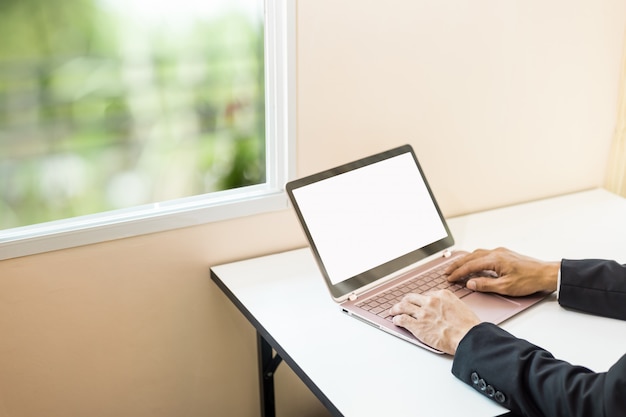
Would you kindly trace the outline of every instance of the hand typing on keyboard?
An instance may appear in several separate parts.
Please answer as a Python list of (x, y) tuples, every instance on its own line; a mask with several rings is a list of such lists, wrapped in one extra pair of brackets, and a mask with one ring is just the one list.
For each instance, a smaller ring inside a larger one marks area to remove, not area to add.
[[(451, 263), (445, 272), (449, 282), (455, 282), (460, 279), (470, 278), (467, 282), (467, 287), (473, 290), (483, 292), (491, 292), (513, 296), (524, 296), (540, 291), (554, 291), (557, 286), (557, 277), (561, 262), (549, 262), (541, 261), (525, 256), (504, 248), (498, 248), (493, 250), (477, 250)], [(492, 275), (486, 276), (485, 270), (492, 272)]]
[(409, 293), (398, 303), (394, 305), (389, 311), (393, 318), (393, 323), (406, 329), (419, 339), (430, 346), (449, 354), (454, 355), (460, 341), (471, 328), (480, 323), (480, 320), (471, 309), (449, 290), (437, 290), (437, 291), (425, 294)]

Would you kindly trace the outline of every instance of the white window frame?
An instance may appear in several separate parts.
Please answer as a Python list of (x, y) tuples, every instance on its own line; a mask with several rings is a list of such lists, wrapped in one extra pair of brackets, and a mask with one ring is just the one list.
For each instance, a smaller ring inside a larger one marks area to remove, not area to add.
[(295, 175), (295, 14), (295, 0), (265, 0), (264, 17), (265, 39), (266, 155), (266, 183), (180, 199), (80, 217), (9, 229), (0, 232), (0, 260), (163, 231), (288, 208), (288, 199), (284, 190), (284, 184)]

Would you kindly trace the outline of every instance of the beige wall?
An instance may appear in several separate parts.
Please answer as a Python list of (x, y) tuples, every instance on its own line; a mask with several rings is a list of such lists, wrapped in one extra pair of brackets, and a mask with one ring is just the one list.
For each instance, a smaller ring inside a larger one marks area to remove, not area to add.
[(367, 0), (343, 2), (321, 1), (299, 1), (299, 149), (301, 174), (404, 142), (413, 143), (444, 211), (450, 215), (596, 186), (601, 183), (615, 121), (626, 7), (624, 0), (580, 1), (555, 0), (543, 1), (452, 0), (432, 2), (395, 0), (385, 1)]
[[(626, 24), (626, 3), (622, 0), (573, 1), (569, 0), (448, 0), (435, 2), (399, 0), (302, 0), (298, 2), (297, 40), (298, 104), (298, 172), (302, 175), (403, 143), (413, 143), (446, 215), (453, 215), (601, 185), (616, 117), (617, 90)], [(251, 217), (0, 262), (0, 416), (258, 416), (254, 330), (208, 279), (209, 265), (298, 247), (305, 243), (291, 210), (287, 210)], [(284, 365), (278, 372), (278, 405), (280, 416), (324, 415), (322, 408)]]

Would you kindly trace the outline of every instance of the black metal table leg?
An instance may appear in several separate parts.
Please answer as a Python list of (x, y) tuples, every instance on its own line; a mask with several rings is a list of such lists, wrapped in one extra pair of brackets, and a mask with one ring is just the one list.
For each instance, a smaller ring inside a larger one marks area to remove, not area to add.
[(274, 374), (278, 366), (283, 360), (278, 354), (274, 354), (272, 346), (267, 342), (259, 332), (257, 332), (257, 347), (258, 353), (259, 375), (260, 396), (262, 417), (275, 417)]

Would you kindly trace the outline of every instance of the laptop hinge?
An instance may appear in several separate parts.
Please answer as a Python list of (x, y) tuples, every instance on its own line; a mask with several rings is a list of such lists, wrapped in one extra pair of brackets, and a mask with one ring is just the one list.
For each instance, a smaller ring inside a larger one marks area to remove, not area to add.
[(348, 297), (349, 300), (351, 301), (355, 301), (358, 297), (358, 296), (355, 292), (351, 293)]
[(443, 255), (444, 258), (449, 258), (452, 254), (452, 253), (449, 249), (445, 249), (447, 250), (444, 250)]

